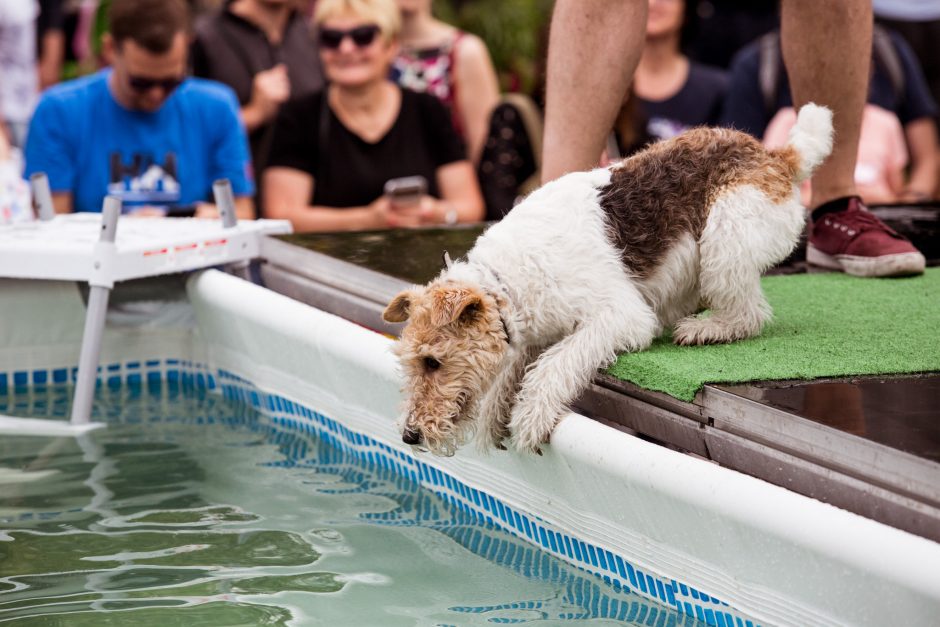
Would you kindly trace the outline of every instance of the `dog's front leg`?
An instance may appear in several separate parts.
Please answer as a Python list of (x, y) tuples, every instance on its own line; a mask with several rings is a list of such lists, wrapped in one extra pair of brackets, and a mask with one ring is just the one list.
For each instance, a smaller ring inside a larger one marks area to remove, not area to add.
[(559, 419), (564, 415), (568, 406), (587, 386), (598, 369), (612, 362), (620, 350), (638, 350), (648, 347), (653, 339), (657, 323), (655, 315), (635, 291), (634, 297), (614, 308), (597, 311), (594, 317), (581, 323), (576, 330), (545, 351), (526, 372), (510, 419), (511, 445), (519, 451), (540, 452), (540, 445), (546, 442)]
[(478, 440), (481, 449), (495, 448), (505, 450), (503, 440), (510, 435), (508, 426), (513, 403), (527, 365), (535, 358), (537, 351), (531, 347), (524, 348), (514, 347), (509, 349), (502, 365), (490, 386), (484, 393), (477, 408)]

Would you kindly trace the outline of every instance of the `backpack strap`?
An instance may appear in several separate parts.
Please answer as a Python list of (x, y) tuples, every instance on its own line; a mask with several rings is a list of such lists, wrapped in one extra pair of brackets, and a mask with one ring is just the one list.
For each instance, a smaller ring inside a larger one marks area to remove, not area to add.
[[(759, 40), (759, 68), (758, 79), (765, 110), (769, 119), (775, 112), (779, 88), (780, 73), (783, 68), (779, 29), (762, 36)], [(905, 80), (904, 69), (898, 52), (887, 30), (876, 23), (873, 28), (872, 45), (873, 61), (884, 71), (888, 78), (898, 103), (902, 103), (905, 98)]]
[(897, 50), (887, 30), (876, 23), (873, 30), (873, 59), (887, 75), (899, 105), (905, 100), (905, 81), (904, 70)]
[(779, 31), (775, 30), (761, 36), (758, 43), (759, 47), (759, 64), (758, 77), (759, 85), (767, 118), (771, 118), (776, 111), (780, 74), (782, 63)]

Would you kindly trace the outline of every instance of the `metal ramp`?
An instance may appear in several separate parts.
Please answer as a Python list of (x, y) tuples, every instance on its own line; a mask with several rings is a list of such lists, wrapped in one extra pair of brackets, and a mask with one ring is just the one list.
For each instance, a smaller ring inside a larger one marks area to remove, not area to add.
[(83, 432), (95, 427), (90, 420), (106, 314), (111, 290), (116, 282), (218, 266), (244, 266), (259, 255), (262, 235), (291, 233), (290, 222), (283, 220), (237, 221), (229, 181), (217, 181), (213, 187), (221, 219), (171, 218), (141, 218), (120, 220), (121, 202), (117, 197), (107, 196), (101, 214), (54, 214), (46, 180), (41, 176), (33, 179), (34, 200), (41, 220), (0, 227), (0, 277), (18, 279), (72, 281), (86, 282), (90, 288), (69, 426), (49, 421), (0, 416), (0, 432), (21, 433), (25, 430), (54, 434)]

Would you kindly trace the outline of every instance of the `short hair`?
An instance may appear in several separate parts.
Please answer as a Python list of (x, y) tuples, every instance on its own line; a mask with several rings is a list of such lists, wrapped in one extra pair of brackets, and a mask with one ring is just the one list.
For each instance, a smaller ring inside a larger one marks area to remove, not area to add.
[(401, 18), (399, 8), (395, 0), (318, 0), (314, 16), (315, 23), (320, 25), (326, 20), (345, 13), (351, 13), (365, 20), (376, 23), (386, 40), (397, 39), (401, 29)]
[(181, 33), (188, 34), (190, 29), (190, 17), (189, 6), (185, 0), (113, 0), (108, 13), (109, 32), (118, 45), (129, 38), (149, 52), (158, 54), (167, 52), (171, 47), (177, 34)]

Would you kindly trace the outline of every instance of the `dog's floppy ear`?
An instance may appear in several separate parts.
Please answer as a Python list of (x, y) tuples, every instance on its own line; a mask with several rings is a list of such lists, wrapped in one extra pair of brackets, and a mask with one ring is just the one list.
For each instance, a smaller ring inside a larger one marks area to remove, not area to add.
[(432, 294), (432, 323), (436, 326), (444, 326), (459, 320), (462, 323), (470, 322), (474, 320), (477, 314), (483, 307), (482, 295), (478, 292), (464, 287), (443, 287), (435, 290)]
[(411, 304), (415, 295), (412, 290), (407, 290), (396, 295), (388, 305), (383, 313), (383, 320), (394, 323), (406, 321), (410, 315)]

